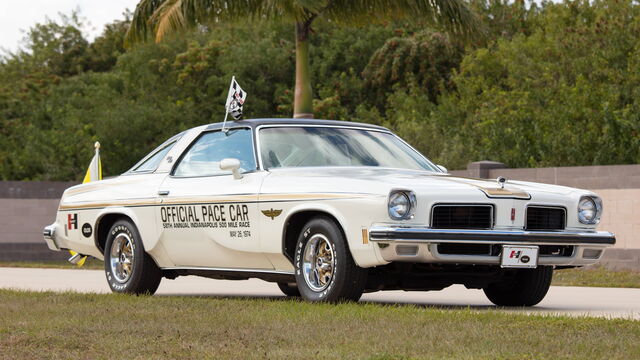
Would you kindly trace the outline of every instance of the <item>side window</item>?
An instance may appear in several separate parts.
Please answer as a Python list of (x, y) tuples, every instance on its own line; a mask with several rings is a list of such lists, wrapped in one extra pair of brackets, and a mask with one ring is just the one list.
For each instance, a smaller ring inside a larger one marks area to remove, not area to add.
[(164, 147), (134, 169), (133, 168), (133, 172), (148, 172), (156, 170), (156, 169), (175, 143), (175, 142)]
[(245, 172), (255, 170), (256, 166), (254, 155), (252, 138), (250, 129), (231, 129), (226, 134), (221, 131), (208, 132), (200, 136), (181, 159), (174, 172), (174, 176), (205, 176), (225, 174), (230, 174), (230, 171), (222, 171), (219, 166), (221, 161), (226, 158), (234, 158), (240, 160), (241, 165), (240, 172)]

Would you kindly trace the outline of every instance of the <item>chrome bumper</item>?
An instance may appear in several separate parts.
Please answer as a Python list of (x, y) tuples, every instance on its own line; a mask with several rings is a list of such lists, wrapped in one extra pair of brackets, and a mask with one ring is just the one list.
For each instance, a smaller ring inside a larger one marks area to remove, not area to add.
[(384, 261), (400, 261), (434, 263), (500, 264), (500, 256), (465, 254), (441, 254), (438, 249), (438, 244), (472, 244), (495, 245), (544, 245), (573, 246), (572, 256), (541, 255), (538, 262), (541, 265), (558, 265), (577, 266), (593, 264), (599, 260), (603, 253), (605, 248), (616, 243), (614, 234), (607, 232), (575, 232), (567, 231), (559, 232), (515, 230), (485, 230), (433, 229), (425, 227), (411, 227), (373, 226), (369, 231), (369, 238), (373, 243), (377, 243)]
[(446, 243), (472, 243), (509, 244), (542, 244), (565, 245), (588, 244), (611, 245), (615, 244), (615, 237), (612, 233), (600, 231), (586, 232), (565, 232), (510, 230), (485, 230), (435, 229), (424, 227), (400, 227), (374, 226), (369, 231), (371, 241), (431, 242)]
[(55, 235), (56, 227), (55, 223), (45, 227), (43, 231), (43, 236), (46, 243), (50, 250), (59, 251), (61, 250), (57, 243), (56, 244)]

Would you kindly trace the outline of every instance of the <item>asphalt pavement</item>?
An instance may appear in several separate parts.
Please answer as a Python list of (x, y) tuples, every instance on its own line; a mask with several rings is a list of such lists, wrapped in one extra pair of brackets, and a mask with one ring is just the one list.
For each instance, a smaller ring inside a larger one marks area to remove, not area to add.
[[(488, 301), (481, 290), (470, 290), (456, 284), (441, 291), (419, 292), (387, 291), (364, 294), (360, 301), (387, 304), (413, 304), (419, 306), (442, 308), (468, 308), (475, 311), (499, 310), (508, 312), (532, 314), (557, 314), (573, 316), (592, 316), (610, 318), (622, 318), (640, 320), (640, 289), (579, 287), (568, 287), (552, 286), (546, 297), (539, 305), (529, 308), (497, 308)], [(0, 268), (0, 288), (39, 291), (69, 291), (87, 293), (111, 293), (103, 271), (95, 270), (11, 268)], [(279, 298), (284, 296), (275, 284), (256, 279), (238, 281), (216, 280), (191, 276), (185, 276), (173, 280), (163, 279), (156, 296), (189, 296), (224, 297), (258, 297)]]

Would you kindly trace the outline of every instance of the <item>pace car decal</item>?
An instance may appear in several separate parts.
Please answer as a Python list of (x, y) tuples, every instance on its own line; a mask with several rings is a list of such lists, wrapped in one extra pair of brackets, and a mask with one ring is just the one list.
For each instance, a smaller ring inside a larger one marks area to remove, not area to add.
[(199, 228), (222, 229), (229, 229), (229, 236), (238, 238), (251, 237), (250, 227), (251, 227), (248, 204), (213, 204), (209, 205), (186, 205), (160, 206), (160, 216), (162, 223), (163, 229), (184, 229)]

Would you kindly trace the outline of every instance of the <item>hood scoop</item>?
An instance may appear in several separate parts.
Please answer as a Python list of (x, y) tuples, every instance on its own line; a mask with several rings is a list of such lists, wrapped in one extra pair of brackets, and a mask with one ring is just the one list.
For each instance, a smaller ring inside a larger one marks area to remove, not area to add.
[(531, 199), (531, 195), (524, 191), (518, 189), (502, 188), (486, 188), (478, 186), (481, 191), (484, 192), (487, 197), (492, 198), (511, 198), (516, 199), (527, 200)]

